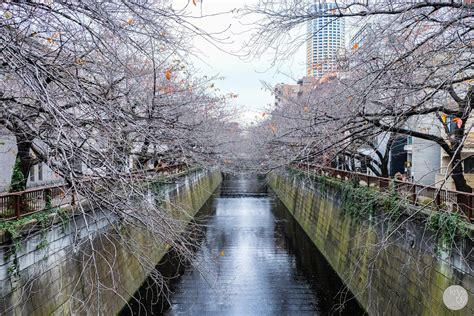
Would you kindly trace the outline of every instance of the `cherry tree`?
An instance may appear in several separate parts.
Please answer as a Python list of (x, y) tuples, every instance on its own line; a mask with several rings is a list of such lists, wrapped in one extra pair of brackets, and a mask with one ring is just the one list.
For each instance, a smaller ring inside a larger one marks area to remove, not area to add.
[[(319, 17), (330, 17), (336, 19), (351, 19), (360, 25), (369, 24), (371, 31), (362, 43), (356, 43), (346, 51), (348, 63), (339, 70), (338, 80), (341, 86), (326, 102), (338, 104), (337, 109), (346, 108), (344, 112), (330, 118), (330, 120), (341, 122), (350, 135), (340, 137), (343, 147), (351, 139), (354, 155), (361, 155), (361, 151), (356, 148), (363, 144), (379, 151), (375, 161), (379, 164), (378, 169), (385, 169), (386, 153), (375, 146), (374, 138), (384, 135), (392, 139), (401, 135), (416, 137), (438, 144), (451, 159), (449, 168), (457, 190), (472, 192), (464, 177), (461, 152), (471, 128), (470, 117), (473, 97), (472, 32), (472, 8), (469, 3), (460, 1), (377, 1), (371, 2), (349, 1), (334, 1), (337, 7), (324, 10), (312, 10), (313, 1), (290, 1), (261, 1), (254, 7), (248, 9), (247, 13), (261, 15), (259, 27), (249, 42), (252, 51), (259, 53), (274, 49), (277, 59), (295, 50), (295, 46), (304, 42), (307, 37), (293, 38), (288, 35), (295, 29), (302, 28), (307, 22)], [(433, 120), (438, 130), (421, 131), (417, 126), (420, 120)]]
[[(173, 9), (171, 1), (21, 1), (1, 3), (0, 57), (2, 64), (0, 71), (0, 126), (15, 136), (18, 149), (17, 159), (24, 178), (18, 190), (24, 189), (31, 167), (38, 163), (44, 163), (62, 178), (69, 188), (65, 195), (74, 195), (88, 203), (77, 203), (75, 210), (86, 224), (87, 238), (76, 241), (83, 246), (85, 260), (84, 275), (97, 276), (94, 263), (103, 259), (98, 244), (105, 244), (112, 239), (121, 244), (139, 261), (145, 271), (153, 271), (155, 264), (145, 250), (140, 252), (132, 235), (121, 239), (124, 226), (137, 228), (150, 236), (150, 247), (154, 244), (169, 244), (187, 259), (194, 254), (191, 250), (193, 240), (181, 234), (189, 218), (188, 210), (180, 210), (185, 221), (175, 218), (150, 196), (154, 194), (146, 171), (149, 167), (181, 164), (208, 167), (221, 161), (226, 142), (220, 131), (226, 130), (233, 113), (225, 107), (231, 97), (220, 95), (212, 87), (214, 78), (198, 77), (189, 58), (192, 48), (189, 44), (193, 36), (201, 36), (209, 40), (219, 41), (189, 22), (187, 8)], [(110, 230), (103, 234), (95, 230), (93, 223), (100, 212), (107, 212)], [(101, 295), (101, 280), (90, 279), (93, 290), (85, 301), (80, 302), (81, 310), (88, 311), (88, 298)], [(109, 273), (115, 281), (113, 268)]]

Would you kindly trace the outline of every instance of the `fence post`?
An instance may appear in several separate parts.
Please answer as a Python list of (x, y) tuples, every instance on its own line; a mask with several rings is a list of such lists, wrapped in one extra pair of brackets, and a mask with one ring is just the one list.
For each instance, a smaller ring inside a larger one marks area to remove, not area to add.
[(417, 201), (417, 197), (416, 190), (417, 185), (413, 184), (412, 187), (412, 200), (414, 205), (416, 205)]
[(441, 204), (441, 187), (440, 189), (436, 191), (435, 204), (437, 208), (439, 208)]

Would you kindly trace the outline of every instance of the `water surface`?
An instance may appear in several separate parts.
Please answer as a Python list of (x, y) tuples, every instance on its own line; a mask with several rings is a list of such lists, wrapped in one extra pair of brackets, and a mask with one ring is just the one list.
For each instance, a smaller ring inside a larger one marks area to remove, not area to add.
[(135, 296), (139, 302), (131, 302), (131, 309), (124, 309), (123, 314), (189, 315), (360, 315), (364, 312), (345, 289), (341, 281), (301, 228), (274, 195), (269, 193), (261, 177), (227, 177), (215, 195), (201, 211), (200, 215), (207, 215), (206, 228), (202, 230), (197, 255), (192, 264), (183, 264), (171, 252), (158, 267), (161, 272), (173, 278), (169, 282), (169, 300), (164, 300), (146, 282)]

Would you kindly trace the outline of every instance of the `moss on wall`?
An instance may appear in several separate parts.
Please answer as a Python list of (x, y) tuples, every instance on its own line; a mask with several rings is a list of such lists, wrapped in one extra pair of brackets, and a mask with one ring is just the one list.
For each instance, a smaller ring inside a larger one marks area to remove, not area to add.
[[(393, 200), (393, 196), (382, 196), (369, 188), (361, 188), (356, 185), (313, 175), (307, 175), (295, 172), (287, 174), (272, 173), (268, 178), (270, 186), (295, 218), (368, 313), (375, 315), (474, 315), (474, 262), (472, 250), (472, 241), (469, 234), (456, 237), (456, 247), (437, 252), (438, 237), (430, 231), (426, 224), (427, 220), (405, 214), (401, 203)], [(469, 303), (463, 310), (455, 312), (447, 309), (442, 302), (443, 291), (449, 286), (455, 284), (463, 286), (469, 292)]]
[[(8, 261), (0, 262), (0, 315), (65, 315), (85, 313), (85, 306), (88, 314), (114, 315), (119, 312), (149, 275), (153, 266), (157, 264), (169, 248), (164, 242), (158, 242), (156, 236), (150, 236), (150, 233), (125, 224), (120, 231), (107, 232), (84, 246), (62, 242), (73, 237), (62, 234), (60, 228), (50, 231), (51, 239), (58, 238), (58, 243), (52, 241), (50, 246), (56, 248), (53, 253), (40, 261), (43, 251), (34, 247), (34, 239), (24, 241), (25, 257), (40, 258), (32, 262), (20, 261), (18, 277), (14, 277), (3, 272), (7, 269)], [(161, 186), (160, 190), (166, 198), (162, 207), (177, 219), (189, 222), (204, 204), (222, 181), (221, 173), (217, 171), (198, 171), (182, 176), (184, 185), (177, 185), (172, 189)], [(144, 255), (149, 263), (148, 265), (141, 264), (136, 253)], [(92, 265), (90, 255), (91, 251), (90, 247), (94, 247), (95, 253), (102, 254), (95, 257)], [(124, 238), (133, 241), (133, 245), (127, 247), (120, 241)], [(101, 282), (100, 296), (97, 291), (97, 278)], [(87, 306), (82, 305), (80, 301), (87, 301)], [(107, 229), (106, 224), (103, 229)]]

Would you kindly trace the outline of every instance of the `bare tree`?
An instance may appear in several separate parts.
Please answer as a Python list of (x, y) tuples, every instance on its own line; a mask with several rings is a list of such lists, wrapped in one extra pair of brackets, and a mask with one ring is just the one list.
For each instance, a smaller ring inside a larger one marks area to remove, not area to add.
[[(192, 241), (181, 234), (190, 217), (187, 210), (183, 209), (179, 218), (162, 208), (150, 188), (150, 182), (144, 169), (158, 165), (184, 164), (207, 167), (221, 162), (226, 142), (220, 131), (226, 130), (232, 113), (225, 106), (230, 96), (218, 95), (211, 87), (212, 78), (199, 78), (193, 75), (194, 71), (187, 56), (193, 50), (188, 44), (193, 36), (219, 41), (188, 22), (186, 9), (171, 8), (171, 1), (92, 1), (14, 1), (1, 4), (0, 58), (2, 66), (0, 70), (0, 125), (15, 136), (18, 148), (17, 156), (24, 179), (18, 190), (24, 189), (31, 167), (39, 162), (44, 163), (60, 176), (73, 192), (88, 203), (77, 204), (77, 210), (86, 224), (86, 238), (77, 242), (86, 245), (84, 275), (91, 276), (90, 282), (93, 289), (81, 304), (81, 310), (88, 311), (88, 299), (100, 296), (103, 286), (100, 280), (95, 279), (97, 266), (93, 263), (102, 260), (101, 250), (119, 241), (138, 259), (145, 271), (152, 271), (155, 264), (146, 250), (140, 252), (135, 245), (138, 241), (131, 238), (120, 238), (123, 224), (133, 227), (150, 234), (150, 248), (157, 244), (169, 244), (185, 257), (192, 257)], [(105, 235), (97, 232), (92, 224), (100, 212), (107, 212), (110, 229)], [(115, 278), (112, 266), (110, 275)]]
[[(348, 51), (349, 62), (346, 68), (341, 70), (338, 79), (341, 88), (330, 96), (332, 104), (338, 104), (337, 109), (347, 107), (345, 111), (337, 113), (330, 118), (318, 112), (315, 123), (322, 126), (323, 122), (319, 118), (340, 122), (348, 134), (338, 139), (338, 146), (346, 147), (349, 141), (355, 149), (360, 141), (371, 147), (375, 136), (384, 133), (412, 136), (437, 143), (449, 156), (453, 179), (457, 190), (472, 192), (464, 179), (461, 152), (470, 129), (470, 116), (473, 97), (472, 30), (473, 14), (471, 5), (462, 2), (442, 1), (405, 2), (386, 0), (362, 4), (357, 1), (335, 1), (336, 8), (316, 11), (312, 9), (313, 1), (285, 1), (279, 2), (261, 1), (247, 12), (262, 15), (260, 27), (250, 42), (252, 50), (270, 49), (276, 45), (283, 48), (282, 40), (291, 52), (298, 39), (285, 39), (291, 30), (302, 26), (307, 22), (320, 17), (330, 17), (336, 19), (359, 18), (358, 23), (370, 23), (372, 32), (363, 43), (358, 43)], [(418, 120), (427, 119), (436, 118), (435, 126), (439, 126), (439, 130), (421, 131), (417, 128)], [(384, 162), (386, 155), (379, 155), (378, 162)], [(453, 127), (449, 119), (456, 121)]]

